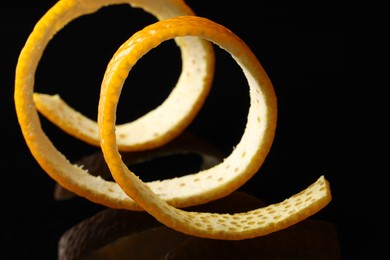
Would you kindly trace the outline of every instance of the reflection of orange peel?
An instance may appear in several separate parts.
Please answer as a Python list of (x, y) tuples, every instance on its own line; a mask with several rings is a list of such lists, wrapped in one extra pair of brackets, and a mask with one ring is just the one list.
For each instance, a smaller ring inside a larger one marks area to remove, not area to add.
[[(128, 4), (139, 7), (161, 19), (173, 16), (193, 14), (192, 10), (181, 0), (166, 0), (162, 1), (148, 0), (60, 0), (36, 24), (25, 45), (21, 52), (17, 65), (15, 83), (15, 105), (18, 118), (24, 137), (31, 152), (43, 169), (55, 180), (65, 188), (92, 201), (113, 208), (124, 208), (132, 210), (142, 210), (132, 199), (125, 194), (115, 182), (106, 181), (102, 178), (90, 175), (87, 171), (76, 165), (71, 164), (64, 155), (59, 152), (42, 130), (35, 103), (42, 113), (69, 133), (89, 143), (98, 145), (96, 122), (92, 121), (65, 104), (59, 97), (33, 93), (35, 72), (44, 50), (48, 43), (56, 33), (73, 20), (82, 15), (95, 12), (102, 7), (115, 4)], [(127, 151), (136, 150), (144, 150), (163, 145), (178, 135), (191, 121), (202, 105), (210, 88), (214, 67), (214, 56), (211, 44), (198, 38), (185, 38), (176, 41), (182, 52), (182, 72), (176, 86), (166, 101), (154, 110), (133, 122), (118, 127), (118, 142), (122, 149)], [(154, 182), (149, 185), (154, 191), (167, 194), (161, 197), (177, 206), (189, 206), (193, 203), (199, 203), (214, 199), (203, 195), (202, 190), (188, 190), (186, 186), (179, 188), (179, 193), (169, 189), (172, 182), (179, 182), (180, 178), (176, 180), (165, 180), (161, 182)], [(197, 200), (188, 200), (187, 197), (197, 197)], [(215, 197), (221, 196), (224, 194), (216, 194)]]
[[(163, 146), (149, 150), (137, 152), (121, 152), (122, 159), (128, 167), (136, 164), (148, 162), (153, 163), (153, 160), (160, 157), (167, 157), (182, 154), (192, 154), (197, 156), (201, 159), (200, 164), (198, 169), (203, 170), (211, 167), (223, 161), (225, 155), (216, 147), (207, 142), (201, 138), (195, 135), (185, 131), (172, 141)], [(82, 166), (86, 169), (88, 169), (89, 173), (96, 176), (100, 176), (105, 179), (111, 179), (111, 174), (108, 168), (101, 151), (100, 151), (84, 157), (74, 163)], [(65, 200), (74, 197), (75, 194), (65, 189), (57, 183), (54, 192), (54, 198), (57, 200)]]
[[(182, 186), (205, 191), (205, 195), (211, 196), (216, 193), (225, 194), (234, 190), (248, 180), (259, 169), (270, 149), (276, 125), (276, 100), (272, 84), (255, 56), (244, 42), (226, 28), (207, 19), (193, 16), (181, 16), (160, 21), (151, 25), (136, 33), (122, 45), (109, 63), (102, 84), (99, 104), (98, 119), (101, 146), (106, 161), (115, 180), (125, 192), (129, 196), (141, 207), (162, 223), (171, 228), (190, 235), (208, 238), (234, 240), (250, 238), (268, 234), (290, 226), (310, 216), (328, 204), (331, 198), (328, 182), (322, 176), (313, 184), (303, 191), (282, 202), (247, 212), (232, 214), (223, 214), (185, 211), (174, 207), (162, 199), (159, 194), (152, 190), (133, 173), (128, 168), (122, 160), (118, 148), (116, 137), (116, 114), (117, 106), (124, 81), (131, 69), (141, 57), (163, 42), (177, 37), (192, 36), (202, 37), (214, 43), (231, 54), (243, 71), (247, 79), (250, 89), (250, 105), (247, 124), (242, 138), (234, 150), (222, 163), (207, 170), (191, 175), (185, 176), (169, 189), (175, 190)], [(124, 56), (123, 48), (129, 51)]]

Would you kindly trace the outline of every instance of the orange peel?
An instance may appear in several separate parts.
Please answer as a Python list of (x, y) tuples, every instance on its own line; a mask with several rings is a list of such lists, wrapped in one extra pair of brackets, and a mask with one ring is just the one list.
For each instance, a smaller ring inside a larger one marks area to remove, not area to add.
[[(136, 210), (143, 210), (129, 197), (122, 190), (115, 182), (105, 180), (97, 176), (93, 176), (80, 166), (71, 163), (54, 145), (42, 129), (38, 110), (69, 133), (91, 144), (98, 145), (97, 124), (63, 103), (57, 96), (51, 98), (45, 94), (34, 93), (34, 78), (37, 67), (46, 46), (56, 33), (73, 20), (83, 15), (94, 13), (100, 8), (115, 4), (129, 4), (134, 7), (140, 7), (160, 19), (164, 19), (172, 16), (193, 14), (192, 10), (181, 0), (166, 0), (162, 1), (146, 0), (61, 0), (48, 10), (35, 26), (28, 38), (20, 54), (16, 69), (14, 98), (17, 117), (25, 140), (30, 151), (43, 170), (53, 179), (66, 189), (80, 196), (109, 207)], [(126, 126), (118, 126), (124, 134), (118, 134), (118, 140), (132, 138), (131, 142), (123, 142), (123, 150), (144, 150), (163, 145), (181, 133), (200, 109), (209, 91), (214, 69), (214, 54), (211, 44), (199, 38), (187, 38), (176, 41), (182, 52), (182, 73), (174, 89), (165, 102), (161, 106)], [(180, 194), (175, 194), (172, 190), (162, 197), (177, 206), (187, 206), (205, 201), (204, 196), (199, 196), (197, 189), (183, 192), (189, 197), (199, 197), (194, 200), (188, 200)], [(170, 186), (171, 179), (162, 182), (156, 181), (150, 184), (151, 188), (156, 191)], [(156, 122), (160, 122), (158, 132), (154, 126)], [(125, 131), (131, 131), (131, 136), (126, 134)], [(181, 104), (178, 110), (177, 104)]]
[[(94, 202), (113, 208), (144, 210), (166, 226), (189, 235), (213, 239), (240, 240), (266, 235), (288, 227), (316, 213), (328, 204), (332, 199), (328, 182), (323, 175), (307, 188), (281, 202), (245, 212), (231, 214), (188, 211), (179, 208), (202, 204), (227, 196), (245, 183), (259, 170), (270, 150), (276, 130), (277, 104), (273, 86), (262, 66), (250, 49), (238, 36), (225, 27), (205, 18), (195, 16), (185, 3), (179, 0), (154, 1), (150, 0), (62, 0), (52, 7), (35, 26), (20, 54), (16, 70), (14, 99), (18, 120), (28, 147), (34, 157), (47, 174), (65, 188)], [(102, 83), (98, 111), (98, 123), (88, 119), (69, 106), (57, 96), (52, 97), (34, 92), (34, 75), (40, 59), (47, 44), (58, 31), (75, 18), (88, 13), (92, 13), (105, 5), (125, 3), (142, 8), (156, 16), (159, 21), (139, 31), (122, 44), (109, 63)], [(146, 150), (166, 144), (184, 130), (199, 111), (209, 90), (213, 70), (214, 60), (210, 42), (217, 45), (229, 53), (241, 68), (249, 84), (250, 105), (245, 129), (242, 138), (230, 155), (219, 164), (195, 173), (176, 178), (144, 183), (122, 160), (120, 150)], [(120, 130), (122, 125), (116, 125), (116, 111), (124, 81), (131, 69), (141, 57), (163, 42), (172, 38), (182, 47), (183, 71), (188, 70), (180, 76), (178, 83), (166, 101), (156, 109), (131, 123), (142, 127), (124, 128), (140, 138), (132, 142)], [(90, 174), (80, 166), (73, 164), (54, 146), (41, 127), (38, 110), (67, 132), (91, 144), (100, 145), (106, 162), (115, 181), (111, 182)], [(198, 91), (195, 97), (190, 90), (192, 86)], [(97, 134), (91, 139), (92, 132), (97, 130)], [(158, 134), (154, 125), (159, 124)], [(77, 132), (87, 130), (87, 134)], [(149, 129), (145, 124), (154, 126)]]
[[(242, 69), (249, 85), (250, 103), (246, 126), (242, 138), (230, 155), (221, 163), (209, 169), (183, 177), (170, 188), (185, 198), (180, 187), (190, 187), (182, 190), (201, 190), (204, 196), (214, 198), (230, 193), (247, 181), (258, 171), (269, 151), (274, 138), (277, 114), (277, 103), (272, 83), (258, 60), (247, 45), (236, 35), (225, 27), (205, 18), (193, 16), (180, 16), (159, 21), (137, 32), (122, 45), (109, 63), (103, 79), (98, 110), (98, 123), (101, 147), (106, 161), (113, 177), (126, 194), (133, 199), (136, 203), (159, 221), (169, 227), (185, 234), (212, 239), (239, 240), (262, 236), (288, 227), (316, 213), (330, 202), (331, 195), (328, 181), (322, 176), (306, 189), (281, 202), (246, 212), (231, 214), (186, 211), (178, 208), (164, 200), (160, 194), (152, 189), (130, 170), (122, 160), (118, 147), (116, 131), (116, 111), (124, 80), (128, 75), (131, 69), (141, 57), (164, 41), (176, 38), (192, 36), (200, 37), (217, 45), (229, 53)], [(121, 55), (123, 48), (129, 50), (125, 55)], [(190, 196), (188, 200), (198, 199)]]
[[(160, 146), (172, 140), (186, 128), (196, 115), (202, 106), (209, 92), (214, 72), (214, 53), (210, 44), (197, 38), (179, 39), (176, 42), (181, 51), (182, 59), (182, 70), (176, 85), (162, 104), (132, 122), (122, 124), (117, 126), (118, 138), (118, 145), (122, 151), (136, 151), (150, 149)], [(61, 28), (79, 16), (97, 11), (101, 7), (116, 4), (128, 4), (134, 7), (139, 7), (159, 19), (165, 19), (174, 16), (195, 14), (182, 0), (166, 0), (162, 1), (146, 0), (60, 0), (39, 22), (28, 41), (34, 41), (34, 45), (39, 46), (42, 50), (36, 50), (36, 56), (41, 56), (41, 51), (45, 48), (50, 38)], [(69, 134), (92, 145), (99, 146), (99, 140), (97, 123), (69, 106), (58, 94), (52, 95), (41, 93), (34, 93), (34, 102), (39, 112), (53, 123)], [(154, 127), (157, 122), (159, 127)]]

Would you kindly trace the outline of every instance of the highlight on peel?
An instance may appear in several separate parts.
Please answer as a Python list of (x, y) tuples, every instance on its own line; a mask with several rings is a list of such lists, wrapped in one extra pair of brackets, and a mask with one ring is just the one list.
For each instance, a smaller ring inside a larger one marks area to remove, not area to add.
[[(34, 93), (34, 75), (44, 50), (55, 34), (73, 20), (83, 15), (94, 13), (100, 8), (115, 4), (126, 4), (143, 9), (159, 19), (165, 19), (173, 16), (194, 14), (192, 10), (181, 0), (165, 0), (161, 1), (149, 0), (61, 0), (56, 3), (37, 23), (28, 38), (20, 54), (16, 68), (14, 100), (18, 121), (27, 145), (35, 159), (47, 174), (66, 189), (92, 201), (109, 207), (136, 210), (143, 210), (132, 199), (128, 197), (116, 183), (91, 175), (81, 166), (72, 164), (54, 145), (44, 132), (41, 126), (38, 110), (67, 132), (91, 144), (99, 145), (97, 123), (87, 118), (72, 108), (68, 106), (57, 96), (51, 97), (45, 94)], [(145, 150), (160, 146), (170, 141), (183, 131), (200, 109), (209, 91), (214, 71), (214, 52), (210, 43), (199, 38), (183, 38), (176, 41), (181, 50), (182, 60), (182, 72), (175, 87), (169, 96), (159, 107), (140, 118), (128, 124), (118, 126), (118, 142), (121, 149), (126, 151), (137, 150)], [(175, 194), (171, 190), (161, 197), (177, 206), (187, 206), (205, 201), (205, 198), (200, 191), (184, 189), (182, 193)], [(178, 180), (151, 183), (150, 188), (157, 192), (159, 190), (165, 191), (165, 187), (177, 186)], [(123, 48), (119, 51), (127, 52), (127, 48)], [(155, 128), (155, 123), (159, 123), (159, 129)], [(193, 196), (198, 198), (190, 200)], [(131, 131), (131, 135), (126, 134)]]
[(99, 103), (98, 116), (98, 123), (102, 150), (106, 161), (113, 177), (126, 194), (130, 197), (141, 207), (162, 223), (171, 228), (183, 233), (200, 237), (216, 239), (235, 240), (246, 239), (265, 235), (288, 227), (316, 213), (330, 202), (331, 198), (329, 184), (323, 175), (314, 183), (304, 190), (281, 202), (246, 212), (231, 214), (226, 214), (186, 211), (178, 208), (166, 201), (132, 172), (122, 160), (118, 148), (115, 123), (117, 107), (124, 79), (139, 59), (144, 55), (164, 41), (180, 37), (189, 36), (201, 37), (217, 45), (229, 53), (243, 70), (249, 84), (250, 104), (246, 125), (242, 138), (230, 155), (221, 163), (207, 170), (183, 177), (172, 189), (174, 190), (180, 187), (189, 187), (189, 189), (200, 189), (205, 196), (210, 196), (215, 198), (215, 194), (226, 194), (232, 192), (246, 182), (258, 171), (270, 149), (275, 133), (277, 113), (276, 98), (272, 84), (260, 63), (247, 45), (232, 32), (223, 26), (202, 17), (190, 16), (183, 16), (166, 19), (155, 23), (134, 34), (123, 46), (128, 46), (129, 52), (124, 55), (114, 55), (108, 66), (103, 79)]

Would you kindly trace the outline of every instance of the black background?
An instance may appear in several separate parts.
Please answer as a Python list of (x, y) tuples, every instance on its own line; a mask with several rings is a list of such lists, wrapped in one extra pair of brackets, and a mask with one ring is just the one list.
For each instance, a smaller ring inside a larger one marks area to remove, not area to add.
[[(343, 259), (377, 256), (384, 247), (384, 213), (376, 207), (383, 205), (380, 201), (385, 192), (381, 188), (387, 170), (379, 167), (379, 156), (375, 162), (367, 159), (378, 152), (374, 145), (381, 125), (370, 109), (377, 107), (378, 103), (370, 104), (377, 88), (366, 74), (370, 67), (366, 33), (369, 29), (368, 25), (361, 22), (359, 8), (345, 8), (330, 3), (309, 6), (268, 4), (246, 1), (234, 4), (219, 3), (210, 6), (210, 1), (186, 1), (199, 16), (204, 16), (229, 28), (245, 41), (257, 56), (273, 82), (278, 99), (278, 125), (273, 147), (265, 163), (257, 175), (241, 188), (268, 203), (277, 202), (299, 191), (323, 175), (330, 181), (333, 197), (332, 202), (312, 218), (333, 222), (338, 230), (340, 253)], [(1, 165), (2, 169), (1, 198), (3, 225), (1, 229), (0, 259), (56, 259), (58, 238), (69, 228), (99, 211), (103, 208), (81, 198), (59, 202), (53, 199), (54, 181), (48, 177), (31, 156), (22, 136), (17, 122), (13, 101), (14, 76), (18, 55), (34, 25), (56, 1), (22, 1), (7, 4), (2, 10), (0, 29), (1, 39), (0, 105), (2, 148)], [(59, 93), (63, 99), (86, 115), (95, 118), (100, 84), (106, 65), (116, 49), (134, 32), (156, 20), (142, 10), (123, 6), (106, 7), (94, 15), (82, 17), (66, 27), (52, 40), (45, 52), (36, 75), (36, 91), (54, 94)], [(244, 77), (230, 56), (217, 48), (216, 72), (212, 90), (204, 106), (188, 130), (207, 140), (227, 155), (238, 141), (243, 131), (248, 103), (248, 95)], [(119, 107), (119, 120), (130, 120), (136, 118), (163, 101), (180, 71), (180, 58), (178, 49), (171, 43), (166, 43), (140, 60), (128, 79), (133, 85), (124, 89), (123, 106)], [(43, 120), (45, 130), (58, 148), (72, 161), (98, 150), (75, 139)]]

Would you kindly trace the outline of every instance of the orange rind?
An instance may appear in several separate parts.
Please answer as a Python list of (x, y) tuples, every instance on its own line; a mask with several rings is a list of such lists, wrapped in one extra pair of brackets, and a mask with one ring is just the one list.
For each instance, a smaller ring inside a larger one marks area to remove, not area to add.
[[(163, 145), (173, 139), (187, 127), (202, 106), (209, 92), (214, 70), (214, 53), (209, 43), (196, 38), (189, 39), (178, 39), (176, 42), (181, 51), (182, 59), (182, 70), (176, 85), (162, 104), (134, 121), (118, 125), (118, 145), (122, 151), (135, 151), (150, 149)], [(43, 16), (32, 33), (27, 44), (33, 40), (33, 45), (41, 47), (33, 54), (38, 60), (51, 37), (63, 27), (71, 21), (82, 15), (95, 12), (100, 8), (108, 5), (121, 4), (128, 4), (134, 7), (138, 7), (160, 19), (165, 19), (173, 16), (194, 14), (192, 10), (181, 0), (166, 0), (162, 1), (146, 0), (61, 0)], [(96, 121), (85, 116), (71, 107), (57, 95), (50, 95), (42, 93), (34, 93), (34, 101), (39, 112), (56, 125), (69, 134), (92, 145), (99, 146), (99, 139)], [(159, 128), (155, 127), (155, 123), (159, 123)], [(182, 101), (184, 96), (186, 102)]]
[[(269, 234), (290, 226), (316, 213), (330, 202), (331, 198), (329, 184), (323, 175), (314, 183), (304, 190), (279, 203), (246, 212), (231, 214), (224, 214), (186, 211), (178, 208), (164, 200), (159, 192), (155, 192), (134, 173), (127, 166), (122, 160), (118, 148), (116, 130), (116, 111), (124, 81), (133, 67), (141, 57), (163, 42), (172, 39), (180, 37), (200, 37), (213, 43), (228, 52), (242, 69), (249, 85), (250, 103), (246, 126), (242, 138), (230, 155), (221, 163), (209, 169), (198, 173), (185, 176), (169, 188), (186, 197), (179, 187), (189, 187), (183, 190), (202, 190), (203, 196), (216, 198), (229, 193), (235, 190), (247, 181), (258, 171), (269, 151), (273, 140), (276, 126), (277, 110), (276, 98), (272, 84), (261, 64), (247, 45), (237, 36), (225, 27), (205, 18), (193, 16), (180, 16), (159, 21), (137, 32), (121, 46), (109, 63), (102, 83), (98, 113), (98, 123), (101, 147), (106, 161), (113, 177), (126, 194), (133, 199), (136, 203), (159, 221), (169, 227), (185, 234), (212, 239), (237, 240), (246, 239)], [(129, 50), (126, 55), (122, 55), (122, 47)], [(196, 197), (188, 197), (188, 200), (196, 200)]]
[[(272, 83), (259, 61), (248, 46), (235, 34), (224, 26), (202, 17), (197, 17), (183, 1), (177, 0), (156, 1), (152, 0), (61, 0), (55, 5), (38, 21), (21, 52), (16, 70), (14, 99), (18, 121), (29, 149), (43, 170), (60, 185), (71, 192), (107, 207), (147, 212), (160, 222), (170, 228), (188, 235), (212, 239), (239, 240), (263, 236), (288, 227), (313, 215), (327, 205), (332, 198), (328, 182), (323, 175), (305, 189), (280, 202), (244, 212), (232, 213), (215, 213), (191, 211), (182, 208), (201, 204), (225, 197), (238, 189), (259, 171), (271, 148), (275, 135), (277, 116), (277, 101)], [(156, 17), (159, 21), (137, 32), (121, 45), (108, 64), (101, 86), (97, 122), (86, 117), (68, 105), (57, 95), (52, 96), (41, 93), (34, 93), (34, 79), (36, 70), (45, 48), (54, 35), (71, 21), (82, 15), (92, 13), (105, 6), (123, 3), (142, 8)], [(145, 183), (134, 173), (124, 161), (120, 151), (148, 150), (159, 147), (173, 140), (189, 125), (201, 108), (210, 89), (214, 67), (213, 44), (229, 53), (245, 75), (249, 88), (250, 104), (244, 133), (232, 152), (217, 165), (179, 177)], [(182, 52), (182, 73), (168, 98), (157, 108), (131, 122), (120, 125), (116, 124), (116, 112), (124, 81), (138, 61), (151, 50), (168, 40), (175, 40)], [(105, 180), (98, 175), (93, 175), (81, 166), (71, 163), (55, 146), (42, 129), (38, 111), (66, 132), (92, 145), (100, 146), (114, 182)]]
[[(73, 164), (57, 149), (42, 129), (38, 110), (50, 120), (72, 135), (93, 145), (99, 145), (97, 123), (83, 115), (63, 102), (58, 95), (50, 96), (46, 94), (34, 93), (34, 80), (36, 70), (45, 48), (58, 31), (75, 19), (83, 15), (93, 13), (105, 6), (117, 4), (129, 4), (134, 7), (142, 8), (159, 19), (163, 19), (173, 16), (193, 14), (192, 10), (181, 0), (166, 0), (162, 1), (146, 0), (61, 0), (54, 5), (37, 23), (28, 38), (20, 54), (16, 70), (14, 99), (18, 121), (27, 145), (35, 159), (48, 175), (66, 189), (99, 204), (114, 208), (123, 208), (133, 210), (142, 210), (119, 187), (115, 182), (105, 180), (98, 176), (93, 176), (81, 166)], [(199, 38), (187, 38), (176, 41), (182, 52), (182, 72), (175, 87), (167, 99), (157, 108), (134, 121), (118, 127), (118, 140), (122, 148), (126, 151), (151, 149), (165, 144), (180, 134), (192, 120), (200, 109), (209, 91), (214, 71), (214, 54), (211, 44)], [(163, 198), (169, 200), (177, 206), (188, 206), (192, 203), (172, 192)], [(156, 182), (150, 184), (151, 188), (156, 191), (170, 184), (171, 180)], [(198, 191), (183, 192), (188, 196), (198, 196)], [(155, 123), (159, 123), (159, 128), (155, 127)], [(124, 53), (129, 50), (121, 49)]]

